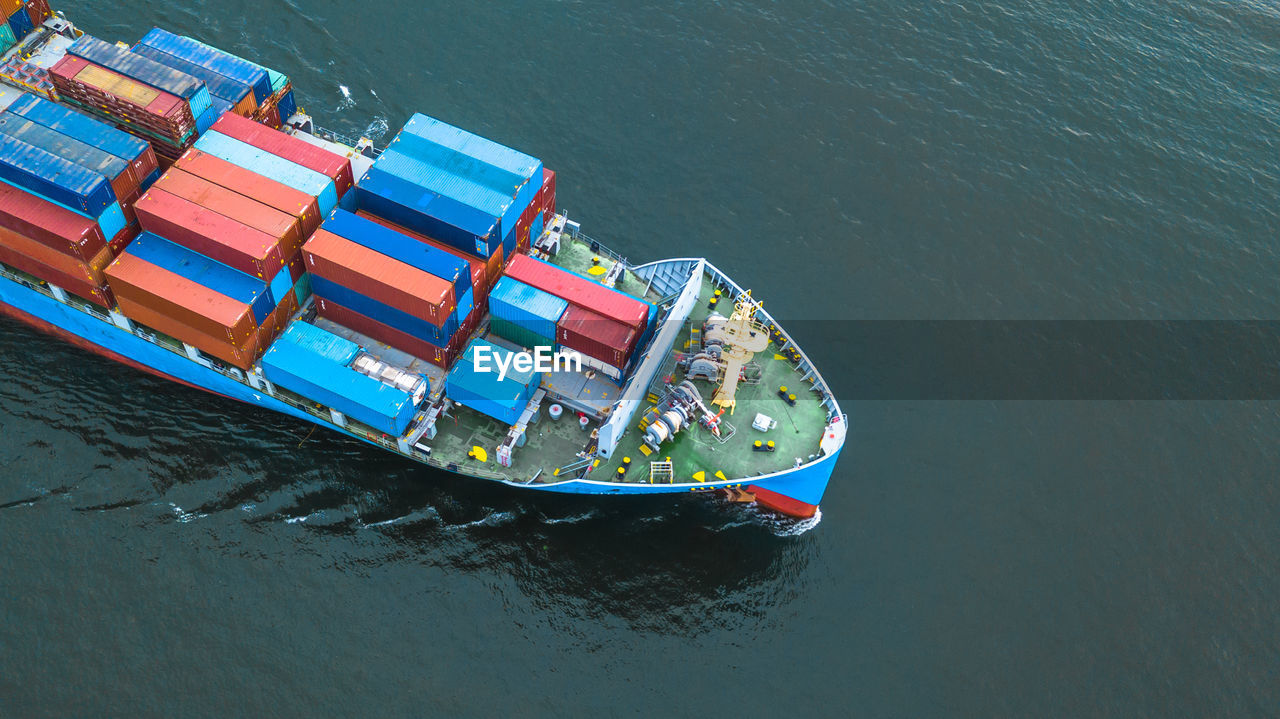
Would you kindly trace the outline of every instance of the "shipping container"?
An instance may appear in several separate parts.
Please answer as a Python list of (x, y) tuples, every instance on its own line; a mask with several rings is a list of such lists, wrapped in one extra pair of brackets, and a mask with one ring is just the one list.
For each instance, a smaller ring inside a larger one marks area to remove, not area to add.
[(108, 180), (116, 197), (121, 198), (129, 197), (139, 189), (139, 182), (134, 176), (128, 163), (115, 156), (17, 115), (5, 112), (0, 114), (0, 133), (45, 151), (104, 177)]
[(344, 195), (353, 185), (352, 168), (349, 159), (297, 138), (236, 115), (229, 115), (216, 122), (213, 129), (223, 134), (322, 174), (334, 182), (338, 198)]
[(262, 357), (261, 363), (265, 377), (277, 385), (338, 411), (350, 418), (385, 433), (399, 437), (413, 419), (416, 408), (409, 394), (292, 343), (276, 342)]
[(133, 224), (122, 229), (108, 242), (108, 246), (114, 255), (119, 255), (140, 233), (141, 229), (139, 225)]
[(33, 121), (105, 151), (129, 163), (135, 176), (143, 184), (148, 176), (157, 171), (158, 167), (155, 154), (149, 143), (90, 116), (34, 95), (27, 95), (16, 100), (6, 109), (11, 113)]
[(110, 185), (104, 177), (38, 148), (6, 136), (0, 136), (0, 178), (47, 198), (96, 217), (116, 201)]
[(470, 265), (459, 257), (426, 244), (412, 237), (339, 208), (333, 211), (321, 227), (327, 231), (430, 274), (455, 285), (455, 296), (471, 287)]
[(483, 259), (490, 257), (501, 241), (498, 219), (417, 186), (411, 182), (380, 170), (375, 163), (366, 173), (357, 186), (358, 206), (362, 209)]
[(130, 246), (127, 253), (249, 306), (252, 310), (255, 324), (260, 326), (276, 305), (266, 283), (259, 278), (251, 276), (149, 232), (143, 232)]
[[(241, 81), (225, 76), (213, 70), (147, 45), (140, 43), (133, 48), (132, 52), (201, 80), (207, 87), (212, 98), (220, 98), (231, 106), (237, 105), (248, 96), (253, 96), (253, 88)], [(256, 98), (253, 102), (253, 110), (257, 107)]]
[(133, 80), (74, 56), (68, 55), (61, 59), (49, 70), (50, 78), (64, 102), (70, 101), (95, 114), (106, 112), (119, 117), (131, 125), (131, 132), (140, 132), (178, 144), (194, 133), (194, 117), (185, 101), (174, 95)]
[(278, 239), (282, 256), (290, 256), (302, 247), (305, 238), (299, 219), (258, 201), (203, 178), (193, 175), (175, 167), (170, 169), (154, 187), (207, 208)]
[(425, 236), (414, 231), (362, 210), (354, 213), (360, 218), (393, 230), (451, 256), (466, 263), (470, 271), (470, 286), (477, 291), (477, 295), (487, 297), (488, 282), (486, 263), (471, 254)]
[[(1, 262), (53, 285), (58, 286), (83, 299), (91, 302), (107, 310), (115, 305), (115, 300), (109, 288), (86, 280), (79, 274), (68, 274), (60, 269), (20, 252), (15, 246), (0, 239), (0, 262)], [(0, 230), (4, 234), (9, 230)]]
[(21, 41), (35, 30), (35, 26), (28, 12), (23, 8), (20, 7), (8, 17), (8, 24), (12, 30), (16, 41)]
[(544, 168), (544, 175), (543, 186), (541, 190), (541, 204), (544, 215), (544, 222), (550, 222), (551, 217), (555, 214), (556, 202), (556, 172)]
[(517, 197), (527, 179), (522, 179), (411, 135), (400, 133), (378, 158), (375, 164), (379, 169), (411, 182), (418, 186), (500, 219), (499, 232), (505, 236), (514, 226), (515, 220), (528, 202), (518, 206)]
[(525, 283), (567, 300), (572, 304), (588, 308), (594, 312), (638, 330), (643, 330), (648, 317), (648, 303), (602, 285), (595, 281), (526, 255), (516, 255), (506, 268), (506, 274)]
[(195, 347), (206, 355), (244, 370), (250, 370), (259, 353), (259, 337), (256, 329), (244, 342), (234, 343), (220, 336), (211, 335), (194, 328), (180, 320), (153, 309), (150, 305), (125, 297), (118, 297), (120, 312), (143, 326)]
[(67, 255), (86, 261), (97, 255), (107, 244), (106, 238), (95, 220), (7, 183), (0, 182), (0, 226), (10, 229)]
[[(519, 372), (511, 361), (512, 351), (481, 339), (475, 339), (468, 345), (461, 358), (452, 368), (446, 378), (445, 393), (449, 399), (495, 419), (506, 425), (515, 424), (526, 407), (532, 395), (541, 384), (543, 374), (531, 371)], [(509, 368), (500, 380), (497, 368), (499, 361), (506, 363)]]
[(86, 34), (79, 37), (68, 49), (68, 53), (154, 88), (182, 98), (188, 105), (188, 110), (194, 119), (207, 110), (210, 104), (210, 94), (204, 83), (197, 78)]
[(287, 267), (281, 269), (268, 285), (269, 292), (272, 299), (273, 305), (277, 305), (286, 300), (291, 293), (294, 285), (294, 281), (291, 276), (289, 268)]
[(194, 203), (153, 187), (134, 205), (143, 229), (147, 230), (241, 271), (265, 280), (273, 277), (284, 266), (278, 243), (278, 239)]
[(320, 227), (322, 218), (316, 198), (292, 187), (194, 148), (189, 150), (174, 164), (174, 168), (216, 184), (262, 203), (298, 219), (304, 238)]
[(313, 298), (317, 312), (321, 316), (379, 342), (446, 369), (450, 366), (457, 355), (461, 339), (465, 336), (460, 332), (448, 344), (441, 346), (430, 343), (364, 315), (320, 294), (316, 294)]
[(330, 299), (355, 311), (422, 340), (438, 346), (446, 346), (456, 329), (453, 315), (449, 316), (444, 326), (436, 325), (420, 317), (372, 298), (365, 294), (314, 272), (309, 272), (312, 291), (316, 294)]
[(281, 341), (292, 343), (342, 366), (349, 366), (362, 349), (358, 344), (314, 325), (299, 320), (290, 324), (281, 337)]
[(30, 18), (35, 26), (39, 26), (53, 14), (50, 8), (48, 0), (27, 0), (26, 7)]
[(176, 35), (160, 28), (154, 28), (140, 41), (139, 45), (148, 46), (193, 63), (245, 84), (253, 88), (256, 102), (261, 103), (266, 101), (273, 91), (267, 69), (220, 50), (186, 37)]
[(82, 260), (52, 248), (21, 233), (5, 227), (0, 227), (0, 243), (26, 256), (66, 275), (92, 286), (101, 286), (105, 284), (103, 271), (115, 256), (106, 246), (91, 260)]
[(221, 98), (215, 97), (211, 99), (211, 105), (202, 115), (197, 118), (195, 126), (197, 135), (202, 135), (208, 131), (224, 114), (228, 114), (232, 108), (233, 104)]
[(126, 299), (209, 336), (238, 347), (254, 336), (257, 328), (250, 306), (126, 252), (118, 257), (105, 270), (109, 285), (122, 305)]
[(456, 305), (456, 298), (451, 283), (321, 229), (308, 240), (302, 251), (308, 271), (342, 285), (387, 305), (419, 317), (437, 326), (445, 326)]
[(302, 191), (318, 200), (320, 212), (326, 215), (337, 205), (337, 195), (333, 181), (322, 174), (223, 134), (214, 129), (198, 139), (195, 146), (202, 151)]
[(299, 306), (305, 304), (312, 294), (309, 273), (304, 273), (295, 283), (293, 287), (293, 293)]
[(0, 52), (4, 52), (10, 49), (16, 44), (17, 40), (10, 25), (6, 21), (0, 24)]
[(521, 177), (530, 178), (542, 167), (541, 161), (528, 155), (434, 118), (419, 113), (414, 115), (403, 127), (402, 132), (420, 137)]
[(511, 337), (494, 329), (496, 333), (524, 347), (551, 346), (555, 345), (557, 324), (568, 307), (568, 301), (509, 277), (502, 277), (490, 291), (488, 309), (493, 321), (501, 321), (524, 330)]
[[(297, 111), (297, 106), (293, 91), (291, 88), (282, 93), (277, 101), (277, 109), (282, 122), (287, 122)], [(349, 184), (348, 189), (351, 189)]]
[(579, 306), (571, 305), (565, 311), (556, 328), (556, 340), (558, 344), (616, 367), (625, 367), (639, 337), (638, 330)]

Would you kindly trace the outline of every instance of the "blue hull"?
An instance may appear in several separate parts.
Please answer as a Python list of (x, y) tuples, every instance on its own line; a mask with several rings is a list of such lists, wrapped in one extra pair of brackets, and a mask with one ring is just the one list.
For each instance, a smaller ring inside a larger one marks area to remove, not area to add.
[[(5, 277), (0, 277), (0, 307), (5, 313), (93, 352), (144, 371), (203, 390), (310, 422), (386, 449), (376, 442), (312, 415), (241, 382), (78, 309)], [(502, 483), (522, 489), (577, 494), (618, 495), (698, 492), (719, 488), (751, 486), (763, 488), (810, 505), (819, 503), (839, 455), (838, 451), (797, 468), (765, 476), (698, 484), (652, 485), (603, 482), (586, 479), (547, 484), (530, 484), (508, 481)]]

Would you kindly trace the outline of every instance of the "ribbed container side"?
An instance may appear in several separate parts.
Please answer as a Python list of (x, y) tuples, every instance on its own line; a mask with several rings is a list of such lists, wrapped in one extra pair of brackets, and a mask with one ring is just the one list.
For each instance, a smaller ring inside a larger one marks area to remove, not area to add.
[[(541, 373), (516, 371), (511, 362), (512, 351), (477, 338), (471, 342), (446, 377), (445, 394), (451, 399), (508, 425), (515, 423), (527, 405), (530, 398), (542, 381)], [(505, 362), (510, 369), (501, 379), (496, 368), (500, 362)], [(477, 362), (477, 348), (483, 348), (480, 363), (490, 371), (480, 371)]]
[(139, 183), (134, 177), (127, 162), (104, 151), (19, 116), (8, 113), (0, 113), (0, 133), (43, 150), (92, 172), (101, 175), (108, 180), (117, 198), (129, 197), (139, 189)]
[(253, 89), (247, 84), (220, 74), (213, 70), (196, 64), (149, 46), (140, 43), (131, 50), (134, 53), (198, 79), (205, 83), (212, 97), (221, 99), (232, 105), (237, 104), (248, 95), (252, 95)]
[(419, 113), (414, 115), (405, 125), (401, 132), (413, 134), (480, 160), (525, 178), (532, 177), (536, 169), (542, 165), (537, 159), (488, 139), (428, 116)]
[(84, 59), (132, 79), (187, 100), (192, 116), (198, 116), (209, 107), (209, 93), (207, 87), (199, 79), (86, 34), (77, 39), (68, 49), (68, 53)]
[(255, 324), (260, 326), (276, 305), (265, 282), (151, 233), (144, 232), (132, 242), (127, 251), (130, 254), (244, 304), (252, 309)]
[(135, 208), (143, 229), (147, 230), (241, 271), (265, 280), (274, 276), (284, 266), (277, 239), (201, 206), (153, 187), (136, 203)]
[(342, 284), (387, 305), (422, 318), (437, 326), (445, 326), (456, 305), (456, 300), (451, 283), (321, 229), (308, 240), (303, 249), (303, 255), (309, 272)]
[(625, 367), (639, 336), (638, 330), (578, 306), (569, 306), (556, 327), (556, 339), (559, 344), (617, 367)]
[(341, 366), (349, 366), (361, 350), (360, 346), (352, 341), (334, 334), (314, 325), (299, 320), (290, 324), (281, 337), (281, 341), (290, 342)]
[[(66, 290), (101, 307), (109, 309), (115, 305), (115, 299), (110, 288), (85, 280), (79, 275), (69, 274), (60, 269), (25, 254), (16, 248), (15, 243), (7, 243), (0, 237), (0, 261), (20, 270)], [(0, 230), (3, 233), (11, 233), (7, 230)]]
[(295, 282), (293, 289), (293, 293), (299, 305), (303, 305), (312, 294), (310, 278), (309, 273), (304, 273)]
[(91, 259), (106, 246), (107, 241), (98, 224), (92, 219), (7, 183), (0, 182), (0, 225), (37, 241), (55, 250), (82, 260)]
[(212, 129), (196, 142), (197, 149), (292, 187), (318, 199), (320, 212), (326, 215), (337, 205), (337, 195), (333, 181), (322, 174), (223, 134)]
[(19, 41), (25, 38), (35, 30), (35, 26), (30, 16), (23, 8), (18, 8), (8, 19), (8, 23), (14, 34), (15, 40)]
[(506, 268), (507, 275), (566, 300), (571, 304), (591, 308), (592, 311), (636, 329), (643, 329), (648, 317), (648, 303), (603, 286), (599, 283), (527, 255), (515, 255)]
[(0, 243), (40, 263), (88, 285), (100, 287), (105, 284), (103, 270), (114, 257), (109, 248), (105, 248), (89, 261), (79, 259), (58, 251), (21, 233), (5, 227), (0, 227)]
[(355, 420), (381, 431), (399, 437), (413, 418), (415, 407), (409, 394), (291, 343), (277, 341), (263, 356), (261, 362), (265, 376), (276, 384), (334, 409)]
[(34, 25), (39, 26), (53, 15), (49, 5), (48, 0), (27, 0), (26, 6), (30, 17)]
[(305, 240), (300, 219), (208, 180), (172, 167), (153, 187), (207, 208), (278, 239), (283, 255), (291, 255), (299, 249)]
[(96, 217), (117, 199), (106, 178), (50, 153), (8, 136), (0, 136), (0, 178), (40, 195)]
[(531, 351), (539, 347), (545, 347), (554, 348), (556, 344), (554, 336), (550, 337), (543, 336), (517, 324), (491, 315), (489, 328), (491, 333)]
[(217, 157), (193, 148), (188, 151), (174, 164), (173, 168), (201, 178), (267, 205), (297, 219), (300, 224), (303, 239), (320, 227), (322, 217), (316, 197)]
[(148, 305), (126, 297), (118, 297), (120, 311), (135, 322), (197, 348), (203, 353), (244, 370), (250, 369), (259, 352), (259, 334), (256, 330), (243, 342), (233, 343), (220, 336), (207, 334), (175, 318), (153, 309)]
[(12, 29), (8, 22), (0, 23), (0, 52), (6, 51), (14, 46), (17, 41)]
[[(277, 102), (278, 113), (282, 121), (286, 121), (297, 112), (297, 104), (292, 89), (282, 94)], [(348, 185), (348, 190), (354, 183), (354, 181)]]
[(240, 116), (232, 114), (221, 118), (212, 128), (218, 132), (322, 174), (334, 182), (339, 198), (353, 186), (352, 167), (348, 158)]
[(488, 282), (487, 278), (486, 263), (471, 254), (428, 237), (393, 222), (361, 210), (356, 212), (357, 216), (363, 219), (403, 234), (430, 247), (438, 250), (466, 263), (470, 272), (470, 286), (477, 291), (477, 298), (482, 296), (487, 298)]
[(413, 237), (391, 229), (375, 222), (338, 208), (333, 211), (321, 227), (327, 231), (394, 259), (419, 269), (454, 285), (456, 296), (471, 287), (470, 269), (467, 262), (456, 256), (426, 244)]
[(541, 197), (542, 209), (545, 215), (545, 220), (550, 220), (551, 216), (554, 215), (556, 206), (556, 172), (544, 168), (544, 177), (541, 192)]
[(268, 286), (269, 291), (272, 298), (273, 304), (278, 304), (286, 299), (291, 293), (294, 284), (289, 267), (286, 266), (272, 279)]
[(240, 347), (255, 334), (257, 328), (251, 308), (247, 305), (125, 252), (104, 270), (108, 283), (118, 299), (125, 299), (172, 319), (199, 332)]
[(312, 291), (316, 294), (330, 299), (363, 315), (367, 316), (425, 342), (441, 347), (446, 346), (453, 335), (452, 316), (448, 326), (440, 327), (412, 314), (378, 301), (361, 292), (356, 291), (322, 275), (313, 272), (309, 272)]
[(447, 367), (452, 360), (447, 346), (437, 346), (362, 314), (318, 293), (314, 297), (314, 304), (319, 315), (379, 342), (441, 367)]
[[(442, 167), (420, 159), (400, 149), (411, 145), (416, 141), (411, 135), (405, 140), (393, 141), (376, 160), (375, 167), (430, 191), (481, 211), (490, 216), (500, 218), (514, 202), (517, 188), (512, 186), (509, 190), (498, 190), (485, 185), (484, 171), (490, 168), (476, 162), (474, 167)], [(499, 229), (505, 233), (507, 226)], [(472, 173), (466, 175), (454, 173)]]
[(186, 37), (176, 35), (160, 28), (154, 28), (143, 37), (139, 44), (160, 50), (246, 84), (252, 88), (257, 102), (262, 104), (272, 93), (270, 78), (266, 69), (228, 53)]
[(210, 107), (201, 115), (197, 118), (195, 126), (198, 135), (202, 135), (208, 131), (224, 114), (228, 114), (234, 104), (221, 98), (212, 97)]
[(368, 170), (357, 187), (359, 207), (379, 216), (454, 247), (482, 258), (488, 258), (500, 244), (499, 220), (471, 208), (415, 185), (411, 182), (373, 167)]
[(500, 168), (473, 157), (408, 132), (400, 131), (387, 147), (456, 177), (465, 179), (509, 199), (514, 198), (521, 186), (528, 182), (530, 178)]
[[(489, 292), (489, 311), (492, 317), (524, 327), (535, 336), (554, 339), (558, 322), (568, 307), (568, 301), (509, 277), (502, 277)], [(551, 345), (554, 341), (545, 344)], [(535, 345), (522, 345), (531, 347)]]
[(49, 70), (50, 79), (64, 101), (73, 101), (85, 109), (97, 113), (98, 109), (120, 116), (126, 121), (139, 125), (131, 131), (164, 138), (178, 145), (194, 132), (195, 117), (186, 102), (182, 98), (135, 81), (80, 58), (68, 55), (64, 57)]
[(40, 124), (103, 150), (129, 163), (136, 177), (142, 182), (158, 169), (156, 157), (149, 143), (90, 116), (34, 95), (24, 95), (7, 108), (8, 112)]

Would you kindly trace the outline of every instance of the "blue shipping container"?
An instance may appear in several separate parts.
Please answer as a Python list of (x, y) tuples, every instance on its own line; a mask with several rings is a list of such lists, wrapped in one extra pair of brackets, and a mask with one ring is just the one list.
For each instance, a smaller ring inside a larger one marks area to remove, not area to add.
[(450, 149), (437, 145), (417, 136), (402, 132), (388, 146), (386, 150), (425, 166), (426, 170), (419, 170), (430, 180), (422, 186), (477, 208), (491, 211), (496, 215), (502, 213), (515, 198), (519, 189), (527, 180)]
[(0, 178), (30, 191), (96, 218), (117, 199), (106, 178), (43, 150), (7, 136), (0, 136)]
[(339, 208), (334, 210), (321, 227), (327, 231), (454, 284), (456, 297), (471, 286), (470, 268), (467, 262), (458, 257), (380, 224)]
[[(510, 361), (511, 351), (481, 339), (475, 339), (468, 345), (461, 358), (453, 367), (446, 378), (445, 395), (465, 406), (509, 425), (517, 421), (542, 380), (542, 374), (533, 372), (516, 372)], [(478, 371), (476, 363), (476, 349), (484, 346), (489, 356), (482, 361), (489, 371)], [(500, 381), (497, 369), (498, 356), (505, 357), (509, 370)]]
[(530, 233), (529, 238), (530, 246), (532, 246), (542, 234), (544, 229), (544, 220), (542, 212), (539, 212), (535, 214), (530, 227)]
[(138, 44), (156, 49), (199, 66), (207, 68), (224, 76), (238, 81), (252, 88), (257, 102), (261, 104), (272, 94), (270, 79), (265, 68), (187, 37), (176, 35), (160, 28), (153, 28)]
[(473, 209), (478, 214), (498, 220), (498, 232), (504, 235), (514, 224), (514, 219), (503, 225), (504, 217), (514, 203), (514, 190), (508, 197), (468, 179), (458, 176), (415, 159), (397, 150), (389, 148), (380, 155), (373, 165), (375, 169), (388, 173), (419, 187)]
[(109, 180), (114, 180), (129, 170), (129, 164), (120, 158), (19, 116), (4, 112), (0, 116), (0, 133), (60, 157), (92, 172), (98, 173)]
[(212, 97), (210, 108), (196, 120), (196, 132), (201, 135), (205, 134), (214, 123), (224, 114), (231, 109), (232, 103), (224, 99), (217, 97)]
[(215, 131), (208, 131), (194, 144), (197, 149), (241, 167), (282, 183), (318, 199), (320, 211), (327, 214), (337, 205), (337, 195), (334, 182), (324, 175)]
[(405, 125), (402, 131), (421, 137), (522, 177), (533, 178), (536, 170), (542, 166), (540, 161), (528, 155), (428, 116), (417, 113)]
[(503, 276), (491, 289), (489, 299), (489, 312), (495, 318), (506, 321), (528, 330), (541, 337), (553, 340), (556, 336), (556, 326), (568, 306), (568, 301), (524, 283), (511, 277)]
[(368, 170), (357, 186), (359, 207), (378, 216), (468, 253), (487, 259), (500, 244), (501, 238), (496, 220), (470, 208), (426, 190), (396, 176), (381, 171), (375, 166)]
[(304, 304), (311, 295), (311, 277), (310, 273), (303, 273), (300, 279), (294, 284), (293, 291), (297, 299), (300, 306)]
[(213, 98), (220, 98), (234, 105), (242, 100), (253, 91), (250, 86), (240, 81), (222, 75), (213, 70), (201, 66), (152, 47), (140, 43), (133, 48), (132, 52), (196, 78), (204, 82)]
[(411, 395), (289, 342), (275, 342), (263, 356), (261, 362), (266, 378), (280, 386), (338, 411), (377, 430), (400, 437), (411, 421), (416, 410)]
[(34, 95), (26, 95), (11, 104), (7, 111), (33, 121), (105, 151), (130, 163), (135, 162), (147, 152), (149, 143), (103, 122), (59, 104)]
[(251, 307), (255, 323), (260, 326), (274, 309), (271, 296), (265, 283), (259, 279), (216, 261), (149, 232), (142, 232), (128, 247), (125, 252), (194, 282)]
[(36, 29), (25, 7), (22, 7), (17, 11), (8, 19), (8, 23), (14, 35), (16, 41), (20, 41)]
[(328, 279), (312, 273), (311, 288), (314, 293), (348, 309), (438, 347), (445, 347), (457, 327), (451, 314), (446, 327), (439, 327), (419, 317), (387, 305)]
[(194, 120), (209, 108), (210, 94), (204, 83), (199, 79), (86, 34), (77, 39), (68, 49), (68, 53), (107, 68), (137, 81), (187, 100)]
[(143, 181), (142, 186), (143, 191), (149, 189), (162, 175), (161, 169), (157, 168)]
[(471, 313), (474, 308), (474, 294), (472, 288), (468, 288), (457, 301), (452, 317), (452, 323), (456, 331)]
[(269, 284), (269, 289), (273, 306), (277, 306), (286, 299), (287, 295), (293, 288), (293, 282), (288, 266), (279, 271)]
[(299, 320), (290, 324), (278, 340), (292, 343), (342, 366), (349, 366), (362, 349), (358, 344), (314, 325)]
[(277, 106), (282, 123), (287, 122), (297, 111), (297, 106), (292, 89), (290, 91), (282, 95), (277, 102)]

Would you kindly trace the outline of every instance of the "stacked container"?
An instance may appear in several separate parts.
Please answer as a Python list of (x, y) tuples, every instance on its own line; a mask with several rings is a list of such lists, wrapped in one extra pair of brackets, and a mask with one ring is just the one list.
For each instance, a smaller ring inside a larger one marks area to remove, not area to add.
[[(475, 339), (467, 346), (462, 359), (453, 366), (446, 379), (445, 393), (451, 400), (493, 418), (506, 425), (515, 424), (542, 381), (542, 374), (533, 371), (521, 372), (516, 370), (511, 361), (511, 351), (480, 339)], [(499, 356), (509, 369), (500, 380), (497, 369)], [(477, 364), (477, 348), (482, 348), (488, 357), (482, 359), (485, 371)]]
[(48, 18), (51, 14), (47, 0), (3, 0), (0, 4), (0, 53), (7, 50), (24, 39)]
[[(213, 99), (216, 111), (220, 106), (246, 118), (253, 118), (258, 110), (272, 95), (270, 79), (265, 69), (226, 53), (185, 37), (179, 36), (159, 28), (154, 28), (133, 48), (133, 52), (198, 78), (205, 82)], [(197, 121), (198, 128), (202, 133), (223, 113), (218, 111), (217, 116)]]
[(557, 324), (568, 308), (568, 302), (510, 277), (502, 277), (489, 294), (490, 332), (527, 349), (542, 347), (553, 348), (556, 344)]

